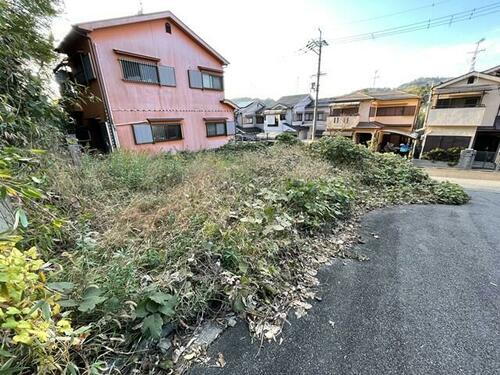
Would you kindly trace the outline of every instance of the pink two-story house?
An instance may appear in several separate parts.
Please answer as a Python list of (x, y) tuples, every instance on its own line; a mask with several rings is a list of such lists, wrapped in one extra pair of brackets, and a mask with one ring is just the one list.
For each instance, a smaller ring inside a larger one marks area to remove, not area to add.
[(75, 24), (56, 50), (68, 56), (55, 70), (60, 79), (70, 76), (81, 84), (87, 86), (88, 97), (95, 96), (98, 100), (84, 100), (73, 114), (76, 123), (74, 131), (82, 144), (104, 151), (111, 151), (117, 148), (158, 152), (165, 151), (198, 150), (218, 147), (226, 143), (234, 134), (234, 104), (224, 99), (224, 68), (229, 62), (170, 12), (163, 12)]

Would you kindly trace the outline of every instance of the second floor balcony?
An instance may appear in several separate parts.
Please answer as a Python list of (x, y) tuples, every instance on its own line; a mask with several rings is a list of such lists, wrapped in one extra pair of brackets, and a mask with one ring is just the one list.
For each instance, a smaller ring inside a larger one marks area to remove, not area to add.
[(327, 130), (340, 130), (351, 129), (355, 127), (359, 124), (360, 118), (359, 114), (355, 116), (332, 116), (328, 117), (327, 122)]
[(484, 118), (486, 107), (464, 107), (462, 108), (434, 108), (430, 109), (427, 121), (427, 125), (434, 126), (481, 126)]

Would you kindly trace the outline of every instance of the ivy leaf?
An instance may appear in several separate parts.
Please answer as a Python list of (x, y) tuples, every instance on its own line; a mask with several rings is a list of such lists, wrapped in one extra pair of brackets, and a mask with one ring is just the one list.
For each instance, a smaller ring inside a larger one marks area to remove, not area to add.
[(105, 297), (95, 296), (91, 296), (93, 297), (84, 298), (80, 304), (79, 305), (78, 310), (82, 312), (87, 312), (91, 311), (95, 308), (97, 304), (104, 302), (107, 298)]
[(143, 300), (143, 302), (140, 302), (135, 309), (135, 316), (138, 318), (143, 318), (147, 316), (148, 315), (148, 311), (146, 309), (146, 304)]
[(61, 307), (65, 307), (65, 308), (78, 306), (79, 304), (78, 302), (72, 299), (68, 299), (64, 300), (60, 300), (57, 302)]
[(74, 287), (75, 286), (74, 283), (68, 282), (50, 282), (52, 283), (47, 283), (47, 286), (48, 288), (62, 293), (71, 291)]
[(172, 295), (161, 292), (156, 292), (149, 295), (148, 298), (157, 303), (161, 305), (168, 301), (173, 297)]
[(78, 310), (82, 312), (88, 312), (94, 309), (97, 304), (104, 302), (107, 298), (101, 296), (102, 292), (97, 286), (90, 286), (84, 291), (83, 298), (79, 305)]
[(156, 313), (146, 317), (143, 322), (143, 324), (141, 328), (141, 331), (146, 335), (153, 338), (159, 338), (161, 335), (163, 323), (163, 321), (160, 314)]
[(42, 301), (40, 308), (42, 312), (42, 315), (45, 320), (50, 320), (51, 318), (51, 310), (50, 306), (46, 301)]

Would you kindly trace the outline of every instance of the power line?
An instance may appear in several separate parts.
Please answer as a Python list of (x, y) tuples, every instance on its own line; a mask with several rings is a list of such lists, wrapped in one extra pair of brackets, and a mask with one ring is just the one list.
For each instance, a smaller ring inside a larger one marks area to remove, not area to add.
[(445, 0), (441, 1), (435, 1), (430, 4), (412, 8), (406, 9), (399, 11), (382, 15), (372, 17), (364, 19), (355, 20), (348, 22), (344, 23), (343, 25), (355, 24), (358, 23), (363, 23), (390, 17), (403, 14), (428, 8), (433, 8), (440, 4), (445, 3), (450, 1), (452, 0)]
[(426, 20), (406, 25), (360, 34), (338, 38), (331, 40), (332, 43), (337, 44), (344, 44), (368, 40), (372, 40), (384, 37), (421, 30), (428, 29), (444, 25), (448, 25), (450, 26), (455, 23), (465, 21), (495, 13), (500, 12), (500, 1), (499, 1), (486, 6), (475, 8), (445, 16)]

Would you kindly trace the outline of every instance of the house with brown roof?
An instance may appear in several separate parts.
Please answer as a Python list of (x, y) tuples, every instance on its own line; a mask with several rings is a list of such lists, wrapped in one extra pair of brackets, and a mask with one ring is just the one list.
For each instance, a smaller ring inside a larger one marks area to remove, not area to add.
[(95, 101), (84, 100), (73, 112), (76, 125), (74, 130), (81, 144), (106, 152), (120, 147), (132, 150), (156, 152), (206, 149), (218, 147), (229, 141), (235, 133), (234, 114), (235, 105), (224, 99), (224, 68), (229, 62), (172, 13), (166, 11), (76, 24), (60, 44), (57, 51), (67, 56), (57, 68), (55, 73), (61, 78), (66, 76), (85, 86), (89, 92), (99, 99)]
[(424, 127), (422, 154), (437, 148), (448, 149), (452, 147), (476, 149), (476, 166), (494, 168), (494, 164), (500, 151), (500, 65), (481, 72), (473, 71), (442, 83), (433, 87), (430, 105)]
[(330, 105), (330, 111), (327, 121), (326, 135), (339, 134), (351, 138), (357, 143), (366, 144), (370, 143), (375, 150), (382, 151), (388, 143), (397, 146), (402, 143), (409, 143), (415, 137), (414, 130), (421, 101), (419, 96), (396, 90), (365, 92), (359, 91), (346, 95), (333, 98)]

